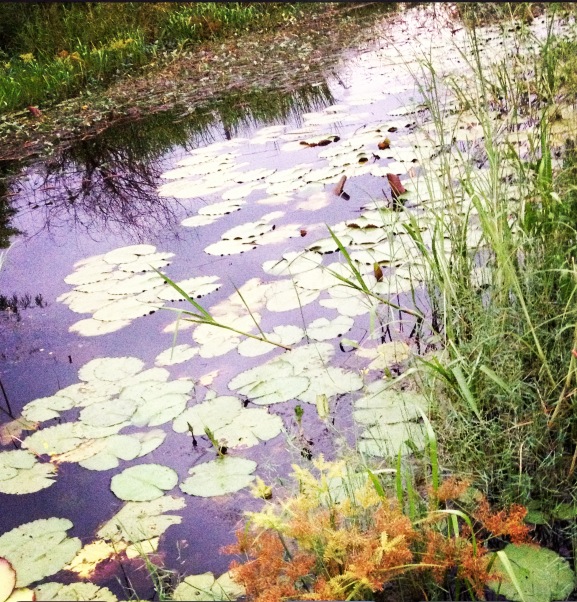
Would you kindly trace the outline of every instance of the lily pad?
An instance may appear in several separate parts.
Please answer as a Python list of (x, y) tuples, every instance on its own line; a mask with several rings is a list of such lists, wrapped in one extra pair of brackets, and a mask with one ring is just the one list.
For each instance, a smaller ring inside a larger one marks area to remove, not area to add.
[(37, 598), (43, 602), (56, 602), (77, 601), (90, 602), (94, 601), (103, 602), (117, 602), (118, 598), (106, 587), (101, 587), (95, 584), (82, 582), (65, 585), (60, 583), (51, 582), (36, 586), (35, 591)]
[(213, 461), (197, 465), (189, 470), (189, 477), (180, 485), (180, 489), (187, 494), (202, 497), (215, 497), (238, 491), (248, 486), (255, 478), (253, 473), (257, 465), (254, 461), (238, 457), (224, 456)]
[(40, 463), (33, 454), (25, 450), (20, 449), (3, 452), (0, 452), (0, 493), (11, 494), (25, 494), (37, 492), (50, 486), (55, 483), (56, 469), (52, 464), (46, 462)]
[(178, 483), (178, 476), (176, 472), (168, 467), (155, 464), (140, 464), (126, 469), (112, 478), (111, 483), (111, 489), (114, 494), (121, 499), (131, 501), (146, 501), (153, 500), (162, 496), (164, 492), (172, 489)]
[(282, 431), (282, 421), (280, 417), (269, 413), (264, 409), (256, 408), (246, 409), (236, 397), (230, 396), (223, 396), (213, 398), (189, 408), (174, 421), (173, 427), (176, 432), (187, 432), (191, 426), (196, 435), (203, 436), (205, 428), (209, 428), (218, 442), (231, 448), (242, 447), (250, 447), (258, 444), (260, 440), (268, 440), (277, 436)]
[(339, 316), (331, 321), (326, 318), (319, 318), (310, 323), (307, 327), (307, 333), (310, 338), (319, 341), (323, 341), (338, 337), (346, 333), (353, 326), (354, 322), (352, 318), (345, 316)]
[[(510, 562), (513, 572), (522, 591), (526, 602), (547, 602), (566, 599), (575, 587), (575, 575), (568, 562), (553, 551), (526, 544), (521, 545), (509, 544), (503, 550)], [(521, 597), (499, 557), (498, 556), (490, 573), (499, 579), (488, 583), (489, 587), (494, 591), (513, 601), (521, 601)]]
[(100, 563), (121, 553), (125, 548), (121, 544), (112, 545), (111, 543), (101, 540), (96, 540), (84, 546), (77, 554), (69, 564), (65, 565), (64, 570), (69, 570), (74, 572), (82, 578), (87, 578), (91, 577)]
[(164, 513), (181, 509), (185, 506), (185, 500), (181, 498), (176, 498), (169, 496), (164, 496), (151, 501), (135, 502), (127, 502), (115, 516), (104, 524), (97, 532), (97, 537), (115, 543), (120, 542), (135, 543), (161, 536), (170, 526), (180, 524), (183, 519), (179, 516)]
[(0, 538), (0, 556), (8, 560), (16, 572), (17, 578), (16, 583), (17, 587), (24, 587), (47, 576), (54, 574), (73, 558), (81, 547), (81, 541), (77, 538), (68, 538), (65, 532), (73, 526), (72, 522), (66, 519), (53, 517), (48, 519), (40, 519), (22, 525), (3, 534)]
[(173, 595), (173, 600), (187, 602), (195, 600), (204, 601), (224, 601), (237, 600), (246, 593), (244, 587), (238, 584), (234, 581), (230, 572), (225, 573), (216, 580), (212, 572), (196, 575), (190, 575), (184, 578), (175, 589)]
[(193, 347), (187, 344), (180, 344), (165, 350), (158, 355), (155, 360), (155, 365), (160, 366), (168, 366), (182, 363), (191, 359), (198, 354), (199, 350), (197, 347)]
[(138, 358), (132, 357), (105, 357), (94, 359), (83, 365), (78, 372), (79, 379), (88, 382), (96, 380), (112, 382), (115, 382), (134, 375), (141, 371), (144, 366), (144, 362)]

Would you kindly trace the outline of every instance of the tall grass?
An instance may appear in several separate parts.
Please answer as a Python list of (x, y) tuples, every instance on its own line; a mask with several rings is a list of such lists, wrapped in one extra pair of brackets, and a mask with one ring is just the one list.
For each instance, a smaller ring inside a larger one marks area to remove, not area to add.
[[(555, 141), (554, 134), (564, 94), (568, 93), (566, 73), (574, 62), (567, 45), (554, 36), (555, 13), (551, 14), (544, 40), (531, 39), (538, 49), (489, 67), (483, 60), (475, 30), (469, 38), (471, 55), (461, 55), (468, 62), (469, 74), (448, 82), (458, 102), (460, 112), (476, 118), (483, 128), (483, 143), (473, 150), (483, 165), (482, 171), (471, 170), (471, 147), (464, 150), (446, 134), (443, 114), (435, 110), (441, 102), (441, 83), (430, 65), (424, 65), (427, 84), (422, 86), (440, 141), (445, 137), (461, 161), (453, 162), (448, 152), (435, 177), (432, 169), (427, 176), (442, 183), (444, 211), (433, 210), (435, 225), (432, 247), (424, 244), (416, 227), (408, 227), (430, 268), (429, 293), (449, 361), (432, 361), (425, 364), (439, 380), (442, 392), (437, 421), (445, 461), (465, 472), (474, 474), (493, 498), (503, 503), (532, 501), (553, 511), (561, 504), (577, 505), (574, 474), (577, 464), (577, 417), (574, 404), (577, 337), (577, 220), (577, 199), (573, 182), (577, 161), (573, 140)], [(520, 127), (529, 122), (535, 123), (535, 135), (520, 146), (513, 142)], [(521, 25), (508, 29), (515, 38), (504, 43), (521, 45), (532, 36)], [(466, 238), (473, 227), (479, 230), (479, 243), (472, 247)], [(445, 237), (452, 243), (449, 255), (441, 251)], [(555, 167), (554, 153), (563, 154), (563, 166)], [(495, 109), (500, 110), (502, 119), (495, 120)]]
[(123, 73), (133, 74), (147, 65), (170, 61), (179, 51), (206, 41), (263, 28), (271, 28), (295, 21), (303, 11), (316, 9), (296, 3), (144, 3), (138, 2), (104, 3), (35, 3), (20, 6), (17, 12), (11, 4), (0, 4), (0, 112), (20, 109), (28, 105), (53, 103), (75, 95), (85, 87), (103, 85)]

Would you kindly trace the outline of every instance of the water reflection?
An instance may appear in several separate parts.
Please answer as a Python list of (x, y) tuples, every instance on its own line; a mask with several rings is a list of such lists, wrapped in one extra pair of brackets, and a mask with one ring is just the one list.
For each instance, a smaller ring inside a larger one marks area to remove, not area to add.
[[(34, 230), (64, 228), (97, 236), (103, 234), (120, 234), (134, 242), (151, 241), (151, 233), (158, 238), (179, 237), (178, 228), (182, 215), (181, 203), (157, 197), (157, 188), (160, 175), (175, 155), (222, 138), (230, 139), (261, 123), (300, 121), (301, 113), (320, 109), (332, 103), (333, 99), (326, 83), (304, 86), (290, 94), (284, 92), (254, 91), (226, 96), (207, 107), (188, 111), (160, 112), (109, 128), (93, 138), (82, 140), (51, 159), (32, 167), (12, 185), (18, 192), (16, 207), (19, 214), (34, 213)], [(7, 237), (16, 233), (8, 231)]]
[[(11, 220), (16, 212), (10, 201), (11, 192), (9, 182), (16, 172), (16, 168), (13, 162), (0, 162), (0, 249), (7, 249), (10, 245), (10, 238), (21, 233), (11, 225)], [(2, 264), (3, 255), (0, 251), (0, 269)]]

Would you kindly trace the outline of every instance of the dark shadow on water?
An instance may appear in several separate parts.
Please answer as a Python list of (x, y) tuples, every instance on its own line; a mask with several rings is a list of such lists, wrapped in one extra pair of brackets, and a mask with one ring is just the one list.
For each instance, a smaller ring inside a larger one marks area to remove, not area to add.
[(92, 235), (119, 234), (136, 242), (160, 235), (178, 238), (178, 228), (181, 218), (180, 203), (158, 197), (157, 190), (161, 173), (167, 169), (169, 156), (173, 153), (181, 153), (218, 140), (229, 139), (260, 125), (288, 121), (299, 124), (301, 113), (320, 109), (334, 102), (328, 86), (324, 83), (303, 86), (290, 94), (283, 92), (255, 91), (230, 95), (209, 106), (190, 111), (184, 109), (153, 114), (111, 127), (93, 138), (82, 140), (46, 161), (27, 167), (20, 164), (18, 175), (0, 180), (1, 189), (0, 220), (4, 225), (0, 233), (0, 246), (6, 246), (17, 233), (10, 225), (10, 219), (16, 212), (20, 214), (33, 213), (34, 230), (63, 228)]

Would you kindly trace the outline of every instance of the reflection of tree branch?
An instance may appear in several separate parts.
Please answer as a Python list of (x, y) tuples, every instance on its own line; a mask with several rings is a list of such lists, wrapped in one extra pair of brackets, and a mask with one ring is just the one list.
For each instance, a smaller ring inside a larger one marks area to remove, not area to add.
[(164, 236), (178, 237), (181, 205), (176, 200), (160, 198), (157, 192), (160, 175), (170, 166), (163, 159), (167, 153), (178, 147), (187, 149), (209, 144), (224, 129), (227, 138), (237, 136), (242, 130), (264, 122), (293, 120), (298, 123), (303, 112), (320, 109), (334, 101), (328, 87), (324, 85), (308, 85), (290, 94), (286, 92), (254, 91), (220, 98), (212, 106), (178, 115), (174, 112), (156, 113), (145, 118), (109, 128), (96, 137), (79, 141), (73, 146), (34, 168), (17, 183), (21, 186), (19, 198), (26, 201), (29, 209), (43, 212), (44, 228), (48, 230), (72, 224), (90, 234), (107, 233), (128, 235), (138, 241)]

